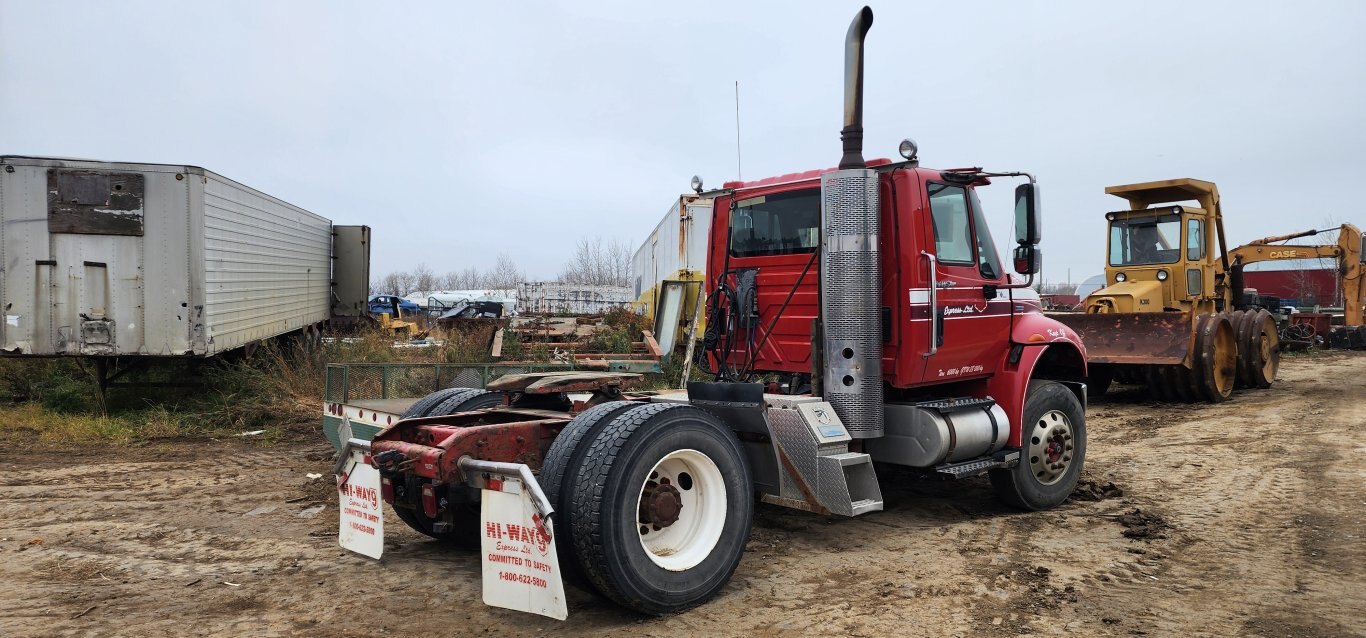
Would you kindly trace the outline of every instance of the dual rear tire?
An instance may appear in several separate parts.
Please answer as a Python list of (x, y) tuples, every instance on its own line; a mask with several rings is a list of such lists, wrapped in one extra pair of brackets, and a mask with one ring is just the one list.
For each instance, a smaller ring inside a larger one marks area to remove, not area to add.
[(576, 418), (553, 444), (541, 473), (542, 486), (557, 508), (555, 532), (562, 564), (569, 564), (599, 592), (620, 605), (647, 614), (663, 614), (690, 608), (712, 598), (728, 581), (739, 564), (753, 522), (753, 484), (740, 442), (729, 428), (705, 410), (682, 404), (632, 404), (620, 402), (593, 407)]

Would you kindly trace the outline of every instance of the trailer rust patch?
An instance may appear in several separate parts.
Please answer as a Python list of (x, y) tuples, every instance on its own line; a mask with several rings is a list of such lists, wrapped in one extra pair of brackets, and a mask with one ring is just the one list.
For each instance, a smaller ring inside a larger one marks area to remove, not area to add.
[(143, 174), (102, 171), (51, 169), (47, 173), (48, 187), (48, 231), (54, 233), (142, 236), (145, 184)]

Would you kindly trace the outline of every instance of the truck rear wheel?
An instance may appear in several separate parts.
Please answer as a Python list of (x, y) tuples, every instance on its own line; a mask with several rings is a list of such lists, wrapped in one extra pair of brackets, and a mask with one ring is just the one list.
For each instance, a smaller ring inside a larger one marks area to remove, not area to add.
[(639, 402), (615, 401), (597, 405), (577, 415), (559, 433), (548, 450), (538, 476), (539, 483), (555, 509), (553, 524), (556, 549), (567, 575), (579, 575), (577, 559), (578, 553), (573, 544), (571, 531), (574, 515), (570, 498), (588, 447), (596, 435), (616, 417), (627, 410), (643, 405)]
[(491, 407), (501, 404), (503, 399), (502, 393), (478, 389), (473, 389), (465, 393), (455, 393), (428, 411), (427, 416), (443, 416)]
[(391, 507), (397, 517), (415, 531), (440, 541), (447, 542), (464, 549), (478, 549), (481, 542), (479, 525), (481, 515), (479, 502), (453, 504), (448, 506), (453, 520), (450, 529), (443, 531), (434, 531), (437, 521), (426, 516), (424, 512), (416, 509), (399, 506)]
[(1023, 413), (1021, 458), (1015, 467), (990, 471), (990, 479), (998, 497), (1005, 503), (1021, 509), (1035, 511), (1052, 508), (1064, 502), (1074, 489), (1084, 462), (1086, 447), (1085, 417), (1083, 408), (1075, 395), (1062, 384), (1048, 381), (1032, 381), (1029, 386)]
[(476, 390), (471, 388), (447, 388), (432, 393), (420, 399), (401, 414), (401, 419), (415, 418), (428, 416), (430, 410), (449, 398), (457, 394), (467, 394)]
[(698, 605), (713, 597), (728, 581), (739, 564), (753, 519), (753, 485), (740, 443), (732, 431), (711, 414), (691, 405), (643, 404), (618, 415), (585, 444), (587, 449), (570, 498), (573, 542), (588, 580), (604, 595), (623, 606), (647, 614), (666, 614)]
[[(405, 487), (403, 498), (412, 508), (397, 504), (392, 508), (399, 519), (416, 531), (433, 538), (451, 543), (461, 548), (478, 548), (480, 544), (480, 505), (478, 501), (447, 502), (445, 514), (450, 524), (445, 531), (435, 531), (438, 521), (429, 517), (421, 509), (421, 485), (410, 481)], [(491, 407), (501, 403), (503, 394), (479, 389), (459, 388), (452, 392), (441, 391), (428, 396), (424, 400), (441, 395), (445, 397), (418, 416), (441, 416)], [(415, 403), (410, 411), (419, 406)]]

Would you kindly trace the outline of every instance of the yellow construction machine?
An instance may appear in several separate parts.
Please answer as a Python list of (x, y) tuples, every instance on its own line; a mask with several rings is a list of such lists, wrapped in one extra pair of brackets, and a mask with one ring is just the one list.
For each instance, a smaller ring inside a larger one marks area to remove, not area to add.
[(1241, 294), (1235, 295), (1218, 191), (1212, 182), (1184, 178), (1107, 187), (1105, 192), (1127, 200), (1129, 209), (1106, 213), (1109, 237), (1105, 287), (1089, 295), (1082, 304), (1086, 312), (1050, 314), (1080, 333), (1087, 350), (1090, 390), (1102, 395), (1113, 380), (1147, 385), (1162, 400), (1219, 402), (1228, 399), (1235, 387), (1270, 387), (1279, 362), (1279, 343), (1274, 317), (1265, 309), (1241, 308)]
[[(1363, 244), (1366, 240), (1360, 229), (1351, 224), (1343, 224), (1336, 229), (1312, 230), (1260, 239), (1236, 248), (1229, 252), (1231, 263), (1231, 283), (1236, 295), (1242, 291), (1242, 270), (1245, 265), (1266, 261), (1274, 261), (1306, 259), (1331, 259), (1335, 261), (1337, 274), (1343, 296), (1345, 326), (1359, 328), (1366, 325), (1366, 280), (1362, 279), (1366, 271), (1366, 255), (1363, 251)], [(1318, 245), (1295, 245), (1279, 243), (1325, 233), (1338, 230), (1337, 243)]]

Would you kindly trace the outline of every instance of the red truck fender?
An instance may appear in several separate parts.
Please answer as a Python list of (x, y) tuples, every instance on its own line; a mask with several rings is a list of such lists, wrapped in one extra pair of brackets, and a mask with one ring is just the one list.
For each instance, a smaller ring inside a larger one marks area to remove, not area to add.
[(999, 372), (988, 379), (986, 391), (1005, 411), (1012, 425), (1008, 446), (1020, 447), (1024, 404), (1029, 382), (1035, 379), (1048, 379), (1062, 382), (1075, 393), (1085, 410), (1086, 398), (1083, 384), (1087, 374), (1085, 348), (1079, 336), (1066, 326), (1035, 311), (1016, 315), (1010, 337), (1011, 345), (997, 368)]

